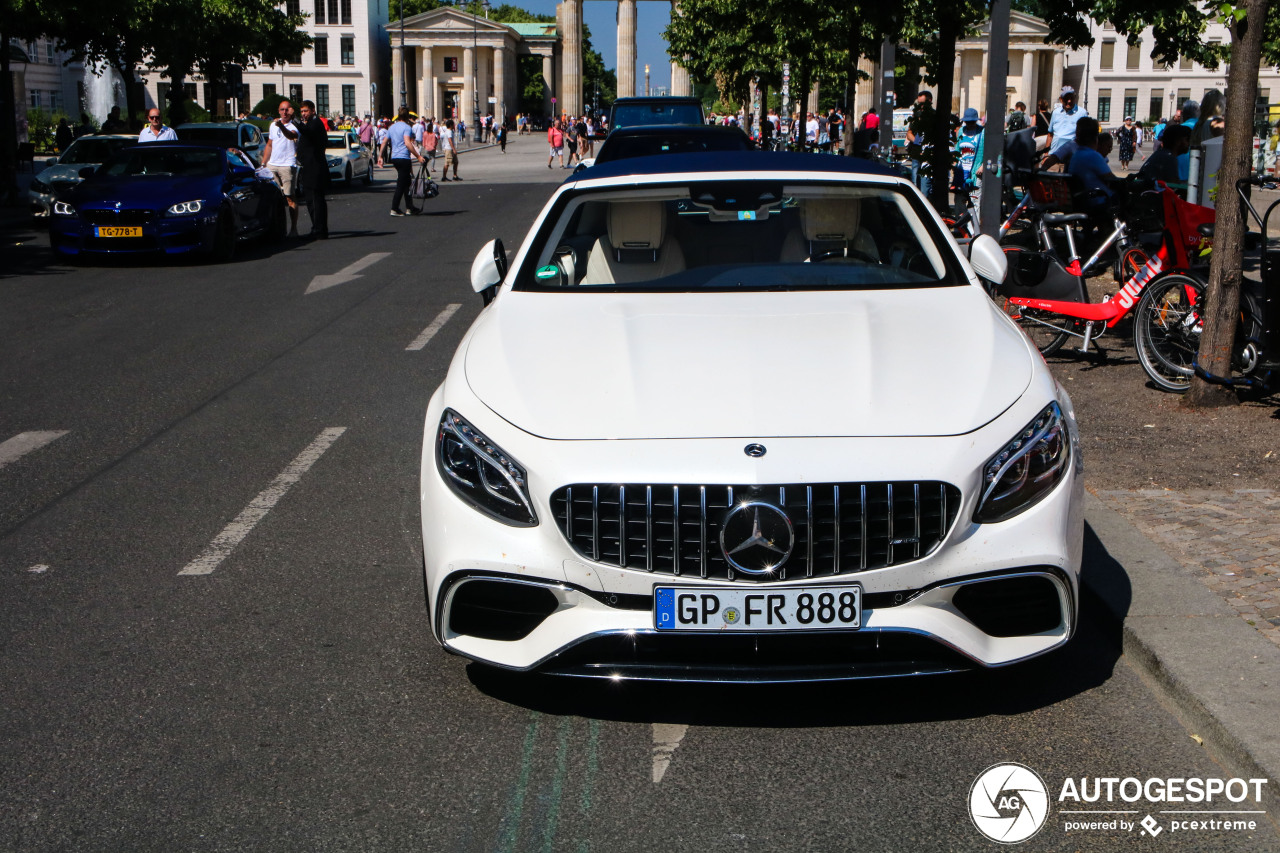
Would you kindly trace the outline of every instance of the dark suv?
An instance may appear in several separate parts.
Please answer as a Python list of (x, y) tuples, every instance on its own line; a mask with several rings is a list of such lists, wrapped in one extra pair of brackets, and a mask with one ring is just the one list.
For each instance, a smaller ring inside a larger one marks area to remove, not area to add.
[(623, 127), (658, 125), (701, 125), (705, 123), (701, 100), (694, 97), (635, 97), (619, 98), (613, 103), (610, 113), (609, 126), (611, 131)]

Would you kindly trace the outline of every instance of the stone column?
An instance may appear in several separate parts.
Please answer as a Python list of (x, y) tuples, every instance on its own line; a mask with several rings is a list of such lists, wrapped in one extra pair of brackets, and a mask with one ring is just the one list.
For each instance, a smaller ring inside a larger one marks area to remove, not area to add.
[(552, 107), (551, 98), (556, 95), (556, 88), (555, 84), (557, 79), (554, 72), (554, 56), (550, 54), (542, 55), (542, 73), (544, 84), (543, 112), (548, 115), (552, 114)]
[(475, 83), (475, 59), (473, 47), (465, 47), (463, 53), (463, 83), (462, 98), (455, 119), (462, 118), (467, 126), (469, 138), (474, 130), (474, 106), (476, 102)]
[(430, 46), (421, 48), (421, 68), (419, 80), (419, 113), (428, 118), (437, 115), (435, 102), (436, 98), (436, 81), (434, 70), (433, 52)]
[(493, 107), (495, 123), (501, 123), (505, 118), (506, 82), (506, 50), (500, 47), (493, 50), (493, 74), (495, 103)]
[(814, 113), (816, 117), (819, 113), (820, 91), (820, 85), (818, 81), (814, 80), (808, 96), (808, 100), (806, 106), (806, 111)]
[(636, 66), (637, 50), (636, 45), (637, 11), (636, 0), (618, 0), (617, 11), (617, 97), (631, 97), (636, 95)]
[[(962, 81), (963, 65), (963, 50), (956, 50), (953, 72), (951, 112), (960, 113), (963, 108), (962, 103), (965, 99), (965, 87)], [(935, 102), (935, 109), (941, 109), (943, 105)]]
[(988, 76), (990, 72), (989, 67), (989, 48), (984, 48), (981, 52), (981, 82), (977, 92), (972, 100), (981, 106), (977, 107), (980, 116), (985, 116), (987, 107), (986, 102), (985, 95), (987, 87)]
[(850, 127), (856, 128), (862, 117), (871, 107), (876, 106), (876, 83), (878, 79), (879, 65), (872, 57), (860, 57), (857, 64), (857, 69), (867, 75), (869, 79), (859, 79), (856, 84), (854, 92), (853, 114), (847, 117), (850, 121)]
[(392, 95), (391, 99), (392, 107), (392, 115), (397, 115), (402, 102), (400, 94), (403, 81), (403, 57), (401, 48), (398, 43), (392, 46)]
[(561, 39), (563, 47), (560, 91), (557, 112), (575, 116), (582, 114), (582, 0), (563, 0), (559, 5), (561, 19), (564, 23)]
[(1063, 84), (1064, 62), (1064, 53), (1060, 50), (1055, 50), (1053, 54), (1052, 77), (1051, 91), (1048, 98), (1051, 110), (1055, 107)]
[(692, 87), (691, 78), (688, 69), (674, 60), (671, 64), (672, 73), (671, 82), (671, 94), (675, 96), (680, 96), (687, 97), (692, 95)]
[(1034, 82), (1033, 71), (1035, 60), (1035, 52), (1031, 50), (1024, 50), (1022, 54), (1022, 68), (1019, 98), (1027, 104), (1029, 122), (1033, 117), (1035, 106), (1035, 95), (1033, 90)]

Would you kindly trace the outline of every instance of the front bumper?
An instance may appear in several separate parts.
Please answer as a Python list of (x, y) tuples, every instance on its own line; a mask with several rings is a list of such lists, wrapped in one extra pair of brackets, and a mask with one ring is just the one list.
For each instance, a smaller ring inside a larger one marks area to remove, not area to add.
[[(653, 441), (548, 441), (525, 434), (473, 403), (460, 411), (482, 432), (526, 466), (540, 524), (517, 529), (494, 521), (462, 502), (443, 482), (434, 463), (435, 434), (444, 404), (438, 391), (427, 413), (420, 495), (427, 593), (433, 632), (446, 649), (481, 662), (513, 670), (625, 679), (721, 681), (795, 681), (870, 678), (1002, 666), (1044, 654), (1066, 643), (1075, 630), (1083, 535), (1082, 474), (1077, 454), (1063, 480), (1039, 504), (1001, 523), (972, 523), (982, 465), (1044, 407), (1044, 397), (1030, 394), (981, 430), (962, 436), (922, 438), (767, 438), (768, 456), (751, 460), (741, 452), (748, 439)], [(861, 630), (803, 634), (673, 634), (654, 630), (653, 591), (657, 586), (740, 587), (742, 582), (669, 575), (602, 565), (573, 550), (554, 521), (548, 496), (563, 484), (580, 482), (789, 483), (933, 479), (955, 484), (962, 494), (958, 517), (936, 551), (909, 563), (829, 577), (750, 584), (760, 589), (860, 583), (865, 598)], [(460, 592), (484, 579), (538, 589), (540, 612), (522, 615), (529, 629), (501, 639), (472, 620), (453, 619)], [(1057, 619), (1013, 636), (963, 601), (1026, 583), (1039, 584), (1035, 606), (1056, 606)]]
[(153, 212), (148, 221), (131, 221), (121, 224), (136, 225), (142, 228), (142, 237), (97, 237), (94, 229), (98, 225), (88, 219), (93, 210), (81, 210), (77, 216), (51, 216), (50, 221), (50, 241), (53, 249), (65, 255), (112, 255), (161, 253), (172, 255), (211, 251), (216, 240), (218, 212), (216, 208), (209, 213), (180, 217), (164, 217), (162, 211)]

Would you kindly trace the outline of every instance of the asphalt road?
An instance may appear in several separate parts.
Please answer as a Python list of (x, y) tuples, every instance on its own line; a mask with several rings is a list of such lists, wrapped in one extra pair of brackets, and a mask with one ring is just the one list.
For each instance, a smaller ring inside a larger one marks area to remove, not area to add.
[[(562, 172), (545, 170), (536, 142), (518, 139), (504, 162), (494, 150), (464, 157), (464, 184), (445, 184), (426, 217), (390, 219), (388, 183), (333, 193), (330, 241), (247, 247), (233, 265), (68, 266), (52, 259), (42, 233), (7, 232), (0, 278), (0, 810), (0, 850), (836, 851), (993, 849), (970, 822), (966, 799), (976, 776), (995, 762), (1022, 761), (1047, 780), (1053, 805), (1047, 824), (1023, 849), (1280, 850), (1280, 838), (1268, 817), (1254, 831), (1227, 834), (1066, 831), (1057, 793), (1065, 777), (1216, 777), (1227, 776), (1120, 656), (1118, 633), (1086, 599), (1081, 630), (1069, 649), (1031, 665), (980, 675), (831, 687), (717, 688), (630, 686), (505, 677), (444, 654), (429, 636), (423, 611), (416, 485), (425, 404), (480, 305), (466, 276), (476, 250), (495, 235), (514, 248)], [(330, 274), (383, 252), (354, 278), (308, 293), (316, 276)], [(434, 322), (439, 329), (421, 349), (409, 349)]]

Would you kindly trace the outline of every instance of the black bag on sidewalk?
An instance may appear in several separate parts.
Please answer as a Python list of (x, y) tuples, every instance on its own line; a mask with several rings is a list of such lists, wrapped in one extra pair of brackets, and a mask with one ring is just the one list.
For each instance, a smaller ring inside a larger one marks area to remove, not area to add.
[(414, 175), (410, 189), (410, 198), (423, 200), (436, 197), (439, 193), (438, 185), (431, 179), (426, 163), (421, 163)]

